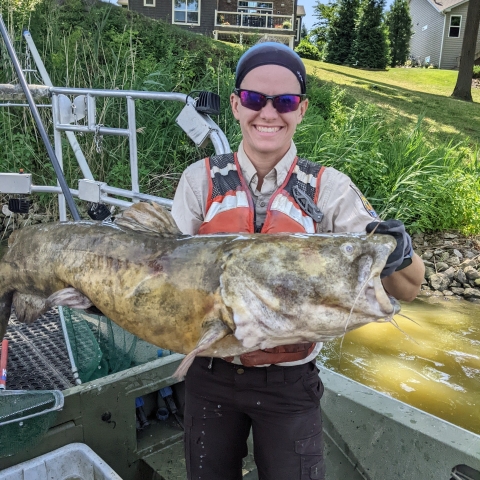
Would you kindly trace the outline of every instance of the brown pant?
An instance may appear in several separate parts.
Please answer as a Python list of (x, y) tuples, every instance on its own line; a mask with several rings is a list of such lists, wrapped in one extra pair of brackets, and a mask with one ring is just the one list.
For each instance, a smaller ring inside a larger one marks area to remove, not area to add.
[(209, 369), (210, 359), (197, 357), (186, 375), (185, 422), (185, 449), (188, 480), (242, 480), (242, 460), (247, 454), (247, 440), (251, 427), (253, 432), (254, 454), (260, 480), (324, 480), (324, 470), (322, 424), (319, 403), (324, 390), (314, 362), (292, 367), (245, 367), (214, 359)]

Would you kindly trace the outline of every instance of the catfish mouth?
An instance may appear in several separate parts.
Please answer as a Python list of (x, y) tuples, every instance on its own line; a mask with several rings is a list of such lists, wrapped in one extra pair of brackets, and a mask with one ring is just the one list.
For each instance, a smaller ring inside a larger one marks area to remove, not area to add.
[(381, 317), (391, 317), (400, 311), (400, 304), (395, 298), (387, 293), (382, 283), (380, 275), (383, 269), (385, 262), (385, 257), (381, 255), (376, 256), (375, 261), (370, 255), (366, 255), (360, 267), (358, 280), (362, 284), (360, 293), (362, 290), (368, 304), (376, 316)]
[[(379, 275), (373, 278), (373, 293), (380, 309), (385, 315), (391, 317), (400, 311), (400, 305), (398, 301), (392, 296), (387, 293), (384, 288)], [(368, 298), (369, 293), (368, 289), (366, 293)]]

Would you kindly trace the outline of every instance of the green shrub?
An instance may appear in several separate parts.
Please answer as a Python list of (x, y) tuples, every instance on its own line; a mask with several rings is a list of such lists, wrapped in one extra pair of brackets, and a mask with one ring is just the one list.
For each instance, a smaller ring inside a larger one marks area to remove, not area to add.
[(480, 78), (480, 65), (474, 65), (473, 70), (473, 78)]
[(298, 126), (295, 140), (299, 154), (327, 166), (332, 166), (349, 175), (359, 188), (367, 197), (382, 218), (397, 218), (403, 221), (411, 232), (436, 231), (456, 229), (468, 234), (480, 234), (480, 213), (477, 208), (480, 203), (480, 173), (479, 152), (473, 151), (467, 141), (456, 144), (437, 144), (433, 147), (428, 140), (428, 130), (420, 118), (415, 128), (409, 131), (394, 131), (388, 126), (387, 115), (374, 105), (358, 102), (339, 87), (319, 82), (309, 77), (309, 106), (304, 121)]
[(295, 52), (297, 52), (300, 57), (313, 60), (321, 60), (321, 55), (317, 47), (304, 38), (300, 41), (299, 45), (295, 48)]

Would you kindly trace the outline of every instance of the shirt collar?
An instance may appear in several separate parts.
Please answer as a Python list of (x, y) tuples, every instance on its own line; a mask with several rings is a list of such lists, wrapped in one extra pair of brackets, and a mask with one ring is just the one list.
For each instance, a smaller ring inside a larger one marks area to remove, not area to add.
[[(276, 188), (279, 188), (283, 183), (291, 167), (293, 162), (296, 157), (297, 151), (296, 147), (293, 141), (292, 141), (289, 149), (283, 157), (267, 175), (266, 178), (273, 176)], [(241, 172), (247, 183), (254, 192), (258, 181), (257, 172), (254, 166), (246, 154), (243, 147), (243, 140), (238, 147), (237, 155), (237, 159), (241, 169)]]

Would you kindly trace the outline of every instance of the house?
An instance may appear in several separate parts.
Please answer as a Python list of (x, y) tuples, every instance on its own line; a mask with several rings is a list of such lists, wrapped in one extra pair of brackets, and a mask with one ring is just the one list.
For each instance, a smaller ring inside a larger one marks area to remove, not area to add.
[(297, 0), (282, 0), (262, 1), (240, 0), (117, 0), (118, 4), (131, 10), (152, 18), (166, 21), (194, 32), (220, 39), (234, 36), (242, 42), (244, 37), (250, 35), (263, 35), (277, 39), (293, 48), (300, 40), (300, 34), (302, 26), (302, 20), (305, 15), (304, 7), (297, 4)]
[[(432, 64), (443, 69), (456, 69), (459, 65), (468, 7), (468, 0), (410, 0), (410, 10), (413, 26), (413, 35), (410, 41), (410, 53), (420, 64)], [(476, 46), (475, 63), (480, 65), (480, 31)]]

